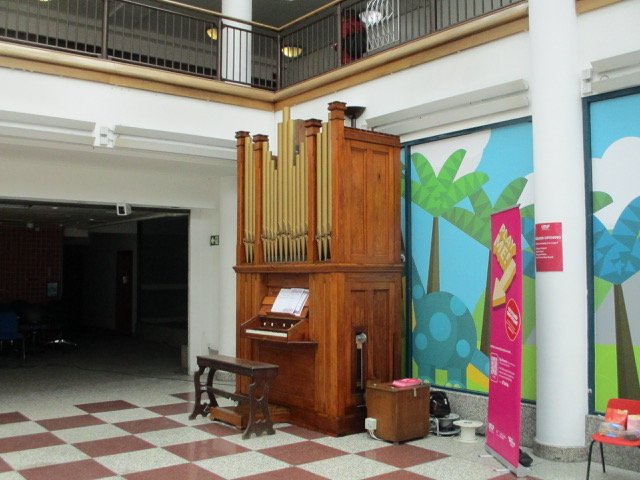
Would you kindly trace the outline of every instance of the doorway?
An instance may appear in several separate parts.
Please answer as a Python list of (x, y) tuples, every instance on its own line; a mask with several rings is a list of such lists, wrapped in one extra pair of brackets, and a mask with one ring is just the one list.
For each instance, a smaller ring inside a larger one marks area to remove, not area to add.
[(133, 252), (129, 250), (124, 251), (118, 251), (116, 255), (116, 294), (115, 298), (116, 308), (116, 319), (115, 323), (116, 331), (122, 334), (129, 336), (133, 334)]

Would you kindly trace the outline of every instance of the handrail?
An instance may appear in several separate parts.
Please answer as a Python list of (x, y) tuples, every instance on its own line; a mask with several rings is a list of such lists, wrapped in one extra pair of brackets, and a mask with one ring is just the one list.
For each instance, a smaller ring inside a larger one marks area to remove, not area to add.
[[(527, 3), (527, 0), (497, 0), (486, 6), (472, 0), (417, 0), (410, 3), (396, 0), (396, 36), (380, 46), (368, 44), (376, 31), (359, 19), (369, 4), (366, 0), (334, 0), (295, 20), (279, 27), (239, 19), (208, 9), (185, 4), (178, 0), (155, 0), (155, 6), (133, 0), (69, 0), (66, 9), (54, 8), (53, 3), (39, 4), (34, 9), (29, 7), (31, 0), (6, 0), (0, 10), (0, 40), (53, 49), (124, 63), (136, 64), (160, 70), (177, 72), (211, 80), (227, 81), (277, 92), (314, 80), (327, 73), (351, 70), (364, 60), (377, 58), (380, 54), (487, 15), (494, 15), (508, 7)], [(341, 13), (347, 9), (357, 13), (347, 21), (359, 22), (359, 33), (351, 39), (345, 31), (345, 17)], [(215, 28), (216, 38), (205, 38), (205, 30)], [(293, 47), (296, 55), (284, 50), (284, 45)]]

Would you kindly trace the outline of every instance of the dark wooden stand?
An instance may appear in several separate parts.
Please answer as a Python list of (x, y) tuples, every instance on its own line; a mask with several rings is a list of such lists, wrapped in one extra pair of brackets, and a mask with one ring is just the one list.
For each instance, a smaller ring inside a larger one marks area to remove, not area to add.
[[(268, 394), (271, 381), (277, 376), (279, 365), (242, 359), (220, 355), (197, 357), (198, 370), (194, 373), (195, 401), (194, 409), (188, 419), (195, 419), (198, 414), (205, 416), (213, 409), (218, 407), (215, 395), (220, 396), (240, 402), (248, 403), (248, 419), (246, 423), (246, 428), (243, 434), (243, 439), (249, 438), (252, 432), (258, 435), (264, 432), (268, 434), (275, 434), (268, 403)], [(214, 375), (217, 370), (233, 373), (237, 375), (249, 377), (252, 381), (249, 385), (247, 394), (229, 392), (212, 386)], [(206, 392), (209, 399), (209, 404), (201, 402), (201, 395)], [(207, 376), (206, 384), (202, 384), (201, 377), (207, 368), (209, 369)]]

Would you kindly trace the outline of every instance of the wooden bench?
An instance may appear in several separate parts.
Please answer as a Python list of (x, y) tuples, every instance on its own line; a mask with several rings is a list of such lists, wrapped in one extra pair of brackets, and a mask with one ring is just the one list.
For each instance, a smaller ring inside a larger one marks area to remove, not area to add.
[[(253, 432), (258, 436), (263, 432), (275, 434), (268, 404), (268, 396), (270, 383), (278, 374), (278, 365), (226, 356), (222, 355), (197, 356), (198, 371), (194, 372), (195, 400), (194, 411), (190, 414), (189, 419), (195, 419), (198, 414), (206, 416), (212, 408), (217, 408), (218, 404), (215, 397), (217, 395), (240, 402), (247, 402), (249, 410), (247, 425), (242, 437), (247, 440)], [(217, 370), (233, 373), (238, 375), (250, 377), (251, 381), (248, 390), (248, 394), (234, 393), (212, 386), (214, 375)], [(206, 392), (209, 399), (209, 404), (201, 402), (201, 395)], [(206, 384), (202, 384), (201, 377), (207, 368), (209, 369), (207, 376)]]

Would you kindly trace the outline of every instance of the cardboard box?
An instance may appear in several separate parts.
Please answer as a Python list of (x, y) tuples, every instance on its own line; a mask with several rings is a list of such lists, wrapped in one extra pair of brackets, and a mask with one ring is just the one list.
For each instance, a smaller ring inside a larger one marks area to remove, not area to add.
[(413, 387), (393, 387), (390, 383), (368, 384), (366, 394), (367, 416), (376, 419), (377, 424), (374, 434), (379, 438), (394, 442), (400, 442), (425, 437), (429, 431), (429, 402), (430, 394), (429, 385), (423, 384)]

